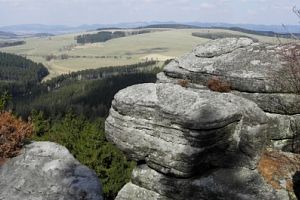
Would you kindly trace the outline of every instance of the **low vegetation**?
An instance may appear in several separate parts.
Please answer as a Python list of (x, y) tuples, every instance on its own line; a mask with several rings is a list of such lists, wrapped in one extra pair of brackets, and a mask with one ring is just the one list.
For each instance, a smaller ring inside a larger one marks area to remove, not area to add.
[(223, 81), (218, 77), (212, 77), (212, 78), (208, 80), (207, 85), (208, 88), (213, 91), (220, 92), (229, 92), (231, 91), (231, 87), (230, 84), (225, 81)]
[(0, 115), (0, 165), (7, 159), (18, 155), (19, 152), (23, 146), (27, 138), (31, 136), (33, 132), (31, 124), (18, 119), (10, 113), (8, 112), (1, 112)]
[(187, 88), (190, 83), (189, 80), (181, 79), (179, 81), (178, 79), (178, 84), (183, 87)]

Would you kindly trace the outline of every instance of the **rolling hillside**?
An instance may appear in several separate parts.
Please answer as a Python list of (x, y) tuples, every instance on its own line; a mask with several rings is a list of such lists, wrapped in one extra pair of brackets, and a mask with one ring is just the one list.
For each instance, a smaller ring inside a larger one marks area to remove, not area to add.
[[(59, 75), (81, 70), (98, 68), (108, 66), (118, 66), (137, 63), (149, 60), (153, 60), (164, 61), (181, 55), (189, 51), (197, 45), (209, 40), (210, 39), (199, 37), (194, 37), (192, 33), (226, 34), (243, 35), (257, 39), (264, 42), (277, 43), (278, 39), (275, 37), (262, 36), (221, 29), (173, 29), (165, 28), (154, 32), (113, 39), (103, 43), (83, 44), (77, 44), (75, 39), (78, 35), (87, 34), (92, 34), (98, 32), (89, 32), (39, 38), (31, 38), (25, 39), (25, 45), (3, 48), (2, 47), (1, 51), (12, 53), (28, 57), (36, 62), (41, 62), (47, 67), (50, 73), (48, 79)], [(280, 39), (282, 43), (290, 40), (287, 39)]]

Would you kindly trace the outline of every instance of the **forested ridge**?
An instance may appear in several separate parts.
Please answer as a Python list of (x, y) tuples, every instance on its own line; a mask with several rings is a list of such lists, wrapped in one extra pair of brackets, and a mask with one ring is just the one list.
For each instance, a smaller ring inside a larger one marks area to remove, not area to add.
[[(50, 141), (58, 143), (65, 146), (79, 161), (95, 171), (102, 183), (105, 199), (110, 200), (114, 199), (118, 192), (130, 179), (130, 175), (135, 163), (126, 159), (125, 155), (113, 145), (105, 139), (104, 125), (105, 117), (107, 117), (114, 95), (120, 90), (131, 85), (148, 82), (155, 82), (157, 73), (161, 70), (161, 66), (155, 61), (133, 64), (119, 67), (111, 67), (81, 71), (63, 75), (42, 83), (40, 82), (41, 78), (35, 74), (33, 69), (26, 79), (19, 76), (9, 79), (10, 81), (0, 80), (1, 85), (0, 90), (5, 100), (3, 104), (7, 110), (12, 110), (15, 115), (27, 120), (33, 124), (34, 134), (32, 139), (39, 141)], [(22, 58), (24, 62), (4, 60), (5, 66), (12, 66), (12, 69), (20, 71), (17, 74), (28, 68), (23, 65), (28, 62), (32, 68), (40, 65)], [(20, 84), (30, 81), (28, 84)], [(6, 95), (11, 93), (11, 97)]]
[(149, 33), (152, 31), (150, 30), (138, 30), (136, 31), (101, 31), (97, 33), (91, 34), (86, 34), (80, 35), (76, 37), (75, 38), (77, 42), (77, 43), (82, 44), (90, 43), (105, 42), (112, 39), (129, 36), (130, 35), (136, 35), (140, 34)]
[(12, 95), (16, 97), (19, 96), (23, 96), (32, 93), (32, 89), (36, 88), (37, 85), (39, 85), (42, 79), (49, 74), (48, 69), (44, 65), (40, 63), (36, 63), (30, 60), (23, 57), (7, 53), (0, 52), (0, 92), (8, 91)]
[(49, 73), (47, 69), (44, 65), (40, 63), (36, 63), (30, 60), (23, 57), (7, 53), (0, 52), (0, 80), (3, 81), (10, 81), (31, 82), (40, 82)]
[(7, 41), (9, 42), (3, 41), (5, 42), (0, 42), (0, 48), (7, 47), (16, 46), (25, 44), (25, 41)]

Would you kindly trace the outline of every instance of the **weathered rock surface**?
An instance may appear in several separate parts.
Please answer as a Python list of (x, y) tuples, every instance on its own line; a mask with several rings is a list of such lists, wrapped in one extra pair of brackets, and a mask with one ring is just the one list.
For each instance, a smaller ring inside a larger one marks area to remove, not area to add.
[(295, 180), (300, 178), (299, 174), (300, 170), (300, 154), (295, 154), (272, 150), (274, 151), (268, 151), (264, 152), (258, 166), (258, 169), (263, 178), (274, 188), (278, 190), (283, 190), (289, 192), (289, 199), (295, 199), (300, 198), (299, 194), (300, 190), (299, 180)]
[[(151, 199), (173, 199), (178, 200), (189, 199), (193, 200), (218, 199), (266, 199), (270, 200), (275, 199), (288, 199), (287, 193), (283, 191), (274, 191), (271, 186), (265, 184), (264, 180), (257, 170), (250, 170), (246, 168), (212, 170), (206, 173), (205, 176), (198, 176), (187, 179), (178, 179), (159, 173), (145, 165), (141, 165), (134, 170), (132, 176), (132, 182), (126, 185), (118, 194), (124, 198), (122, 199), (127, 199), (128, 194), (133, 194), (132, 191), (136, 191), (134, 197), (155, 194), (155, 198)], [(138, 198), (130, 198), (134, 200)]]
[(284, 70), (286, 63), (282, 58), (282, 52), (290, 46), (283, 46), (259, 43), (255, 43), (249, 38), (229, 38), (225, 39), (218, 39), (199, 46), (189, 53), (180, 58), (173, 61), (165, 67), (163, 74), (158, 76), (158, 81), (163, 82), (173, 82), (174, 78), (188, 80), (193, 85), (202, 85), (206, 86), (208, 81), (214, 77), (217, 77), (230, 84), (236, 95), (238, 94), (255, 102), (264, 110), (271, 113), (292, 114), (296, 114), (300, 113), (300, 96), (292, 93), (296, 92), (294, 87), (287, 85), (283, 72), (288, 73), (288, 70)]
[(288, 115), (272, 114), (268, 113), (267, 115), (269, 119), (268, 125), (269, 123), (270, 127), (269, 132), (270, 143), (273, 149), (280, 150), (288, 151), (289, 152), (300, 153), (300, 115)]
[(177, 78), (182, 78), (190, 80), (192, 83), (205, 84), (210, 77), (214, 76), (218, 76), (231, 84), (232, 89), (243, 92), (271, 93), (290, 92), (294, 91), (288, 91), (288, 88), (282, 88), (280, 84), (276, 84), (272, 78), (270, 72), (282, 69), (283, 65), (278, 52), (280, 51), (281, 47), (277, 46), (258, 43), (254, 43), (250, 38), (242, 38), (238, 39), (234, 38), (228, 38), (226, 39), (218, 39), (196, 47), (192, 52), (185, 55), (180, 58), (175, 60), (165, 67), (164, 72), (168, 77)]
[(25, 147), (22, 151), (20, 155), (12, 159), (0, 167), (0, 200), (7, 200), (68, 200), (72, 199), (77, 200), (102, 200), (102, 187), (95, 173), (87, 167), (82, 165), (69, 153), (67, 149), (54, 143), (46, 142), (33, 142)]
[(231, 166), (244, 166), (250, 168), (256, 167), (258, 156), (266, 140), (267, 118), (263, 111), (252, 102), (234, 95), (205, 91), (197, 91), (189, 90), (177, 85), (169, 84), (143, 84), (131, 87), (121, 91), (115, 96), (109, 116), (106, 122), (106, 128), (107, 138), (115, 144), (132, 158), (138, 161), (145, 160), (148, 165), (162, 173), (171, 174), (182, 177), (189, 177), (197, 173), (201, 166), (216, 166), (220, 167)]
[[(230, 38), (211, 41), (206, 44), (199, 46), (190, 53), (172, 62), (166, 66), (163, 73), (158, 74), (158, 82), (154, 84), (143, 84), (130, 87), (121, 91), (115, 96), (109, 116), (106, 121), (106, 127), (107, 139), (114, 143), (131, 158), (138, 161), (138, 165), (133, 172), (131, 181), (119, 192), (117, 200), (153, 199), (174, 200), (208, 200), (212, 199), (221, 200), (255, 200), (259, 199), (282, 200), (295, 199), (297, 194), (296, 185), (300, 185), (300, 181), (298, 177), (300, 166), (299, 158), (292, 153), (280, 154), (282, 150), (296, 152), (300, 150), (300, 96), (294, 90), (275, 80), (272, 71), (277, 72), (283, 70), (285, 65), (281, 58), (280, 52), (288, 47), (257, 43), (248, 38)], [(215, 77), (227, 82), (231, 85), (233, 90), (229, 93), (221, 93), (210, 91), (207, 87), (207, 81)], [(283, 172), (276, 179), (275, 185), (269, 180), (270, 172), (275, 173), (273, 162), (279, 162), (284, 166), (275, 168)], [(265, 148), (277, 149), (281, 157), (266, 156)]]

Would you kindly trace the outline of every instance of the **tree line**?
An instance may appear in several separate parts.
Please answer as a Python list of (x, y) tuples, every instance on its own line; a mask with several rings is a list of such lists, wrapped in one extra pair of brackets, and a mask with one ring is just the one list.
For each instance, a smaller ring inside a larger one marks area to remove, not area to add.
[(91, 34), (85, 34), (74, 37), (78, 44), (94, 43), (101, 42), (105, 42), (112, 39), (118, 38), (125, 37), (129, 35), (135, 35), (140, 34), (149, 33), (152, 31), (150, 30), (139, 30), (135, 31), (102, 31), (97, 33)]

